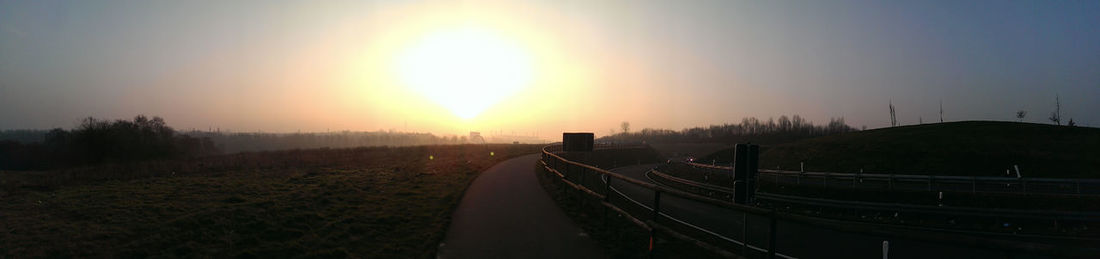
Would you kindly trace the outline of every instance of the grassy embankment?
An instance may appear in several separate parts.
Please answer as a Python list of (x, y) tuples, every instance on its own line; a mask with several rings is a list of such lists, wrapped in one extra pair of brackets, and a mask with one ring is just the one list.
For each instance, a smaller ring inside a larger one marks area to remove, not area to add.
[[(853, 172), (880, 173), (977, 176), (1006, 176), (1015, 177), (1015, 173), (1005, 174), (1006, 170), (1018, 164), (1023, 177), (1082, 178), (1100, 178), (1100, 129), (1011, 122), (968, 121), (919, 125), (870, 130), (822, 137), (762, 148), (760, 159), (761, 168), (799, 170), (799, 162), (805, 162), (806, 171)], [(1040, 195), (945, 193), (944, 204), (953, 206), (1075, 210), (1095, 210), (1095, 199), (1051, 197)], [(899, 191), (847, 190), (812, 188), (773, 188), (765, 184), (761, 190), (814, 197), (882, 202), (899, 202), (938, 205), (937, 194), (917, 191)], [(729, 161), (732, 151), (721, 151), (706, 158)], [(682, 173), (683, 178), (696, 179), (702, 176)], [(724, 185), (729, 182), (719, 179), (711, 184)]]
[[(1005, 171), (1017, 164), (1024, 177), (1075, 178), (1100, 178), (1100, 128), (1073, 127), (1026, 123), (979, 121), (928, 124), (879, 129), (833, 135), (768, 147), (760, 153), (760, 168), (794, 170), (799, 170), (799, 163), (804, 162), (807, 171), (845, 172), (889, 173), (902, 174), (981, 176), (1005, 176)], [(728, 157), (733, 152), (721, 152), (718, 157)]]
[(434, 258), (434, 252), (449, 223), (451, 213), (468, 184), (483, 170), (498, 162), (514, 156), (537, 152), (539, 145), (463, 145), (390, 148), (321, 149), (250, 153), (190, 159), (101, 166), (46, 172), (0, 172), (0, 257), (296, 257), (305, 256), (382, 258), (405, 257)]

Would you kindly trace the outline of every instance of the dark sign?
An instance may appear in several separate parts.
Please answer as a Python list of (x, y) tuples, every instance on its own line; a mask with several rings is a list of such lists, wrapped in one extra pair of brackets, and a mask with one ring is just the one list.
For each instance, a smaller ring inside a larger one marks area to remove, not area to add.
[(592, 151), (594, 144), (594, 133), (563, 133), (563, 151), (569, 152), (570, 151)]

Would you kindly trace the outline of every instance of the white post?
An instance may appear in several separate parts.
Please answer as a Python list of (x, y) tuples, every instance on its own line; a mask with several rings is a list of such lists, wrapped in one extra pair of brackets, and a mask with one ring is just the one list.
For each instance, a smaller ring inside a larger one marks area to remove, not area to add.
[(889, 242), (884, 240), (882, 244), (882, 258), (884, 259), (888, 259), (889, 247)]
[(1022, 178), (1022, 175), (1021, 175), (1019, 170), (1018, 165), (1014, 165), (1014, 168), (1018, 179)]
[(941, 190), (938, 194), (938, 206), (943, 206), (942, 201), (943, 197), (943, 193)]
[(804, 162), (800, 162), (800, 173), (804, 173), (805, 172), (804, 167)]

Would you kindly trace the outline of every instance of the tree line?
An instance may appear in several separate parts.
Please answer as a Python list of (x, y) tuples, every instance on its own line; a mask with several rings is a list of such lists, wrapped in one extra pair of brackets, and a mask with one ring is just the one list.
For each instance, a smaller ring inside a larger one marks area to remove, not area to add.
[(765, 144), (785, 143), (800, 139), (856, 131), (857, 129), (846, 124), (843, 117), (830, 119), (828, 123), (823, 125), (816, 125), (798, 115), (787, 116), (783, 115), (777, 119), (769, 117), (766, 121), (753, 117), (743, 118), (740, 124), (731, 124), (711, 125), (707, 127), (700, 127), (686, 128), (679, 131), (664, 129), (656, 129), (648, 128), (635, 132), (629, 132), (629, 122), (621, 123), (622, 132), (601, 138), (600, 141), (615, 142), (639, 142), (643, 141), (656, 142), (714, 142), (727, 143), (750, 142)]
[(0, 170), (42, 170), (85, 165), (200, 156), (221, 153), (209, 138), (197, 138), (177, 133), (160, 117), (149, 118), (143, 115), (139, 115), (130, 120), (104, 120), (90, 117), (82, 120), (79, 126), (71, 130), (56, 128), (42, 134), (39, 142), (26, 142), (34, 138), (31, 131), (17, 131), (7, 132), (22, 138), (0, 140)]
[(364, 132), (345, 131), (326, 133), (232, 133), (217, 131), (178, 131), (169, 127), (161, 117), (150, 118), (140, 115), (131, 120), (118, 120), (112, 121), (86, 117), (75, 129), (67, 130), (58, 128), (50, 130), (0, 130), (0, 170), (42, 170), (104, 163), (181, 158), (227, 153), (319, 148), (345, 148), (371, 146), (401, 146), (484, 143), (484, 141), (470, 140), (465, 136), (438, 136), (427, 133), (407, 133), (390, 131)]
[(364, 132), (345, 131), (326, 133), (229, 133), (205, 131), (191, 131), (184, 134), (211, 140), (222, 150), (228, 153), (277, 150), (321, 148), (344, 148), (368, 146), (403, 146), (426, 145), (458, 144), (473, 143), (465, 136), (437, 136), (427, 133), (407, 133), (390, 131)]

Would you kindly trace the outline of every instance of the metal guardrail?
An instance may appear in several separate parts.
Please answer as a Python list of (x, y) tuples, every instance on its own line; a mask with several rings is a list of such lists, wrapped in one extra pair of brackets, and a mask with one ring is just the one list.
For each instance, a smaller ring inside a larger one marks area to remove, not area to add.
[[(1061, 211), (978, 208), (922, 205), (876, 202), (851, 201), (813, 198), (757, 192), (756, 200), (813, 206), (814, 207), (855, 211), (864, 211), (863, 215), (877, 213), (906, 213), (947, 217), (974, 217), (992, 219), (988, 224), (999, 224), (998, 220), (1002, 221), (1009, 220), (1042, 221), (1046, 222), (1057, 221), (1100, 222), (1100, 212), (1073, 212)], [(708, 196), (725, 198), (734, 196), (734, 189), (726, 187), (697, 182), (661, 172), (654, 168), (650, 172), (656, 179), (651, 177), (654, 181), (674, 184), (691, 192)], [(1042, 235), (1046, 238), (1081, 238), (1072, 236)], [(971, 231), (977, 233), (996, 235), (1003, 234), (999, 232)]]
[[(592, 166), (563, 158), (555, 153), (561, 147), (552, 145), (544, 147), (540, 164), (549, 172), (554, 174), (564, 183), (577, 190), (575, 194), (598, 199), (601, 205), (618, 213), (653, 234), (658, 229), (673, 236), (690, 241), (723, 255), (734, 256), (730, 251), (737, 251), (741, 257), (762, 253), (770, 257), (794, 258), (776, 251), (777, 236), (776, 227), (780, 219), (801, 224), (808, 224), (838, 230), (892, 236), (898, 235), (916, 239), (960, 242), (989, 249), (1011, 248), (1017, 251), (1028, 253), (1076, 255), (1094, 253), (1096, 249), (1066, 251), (1060, 246), (1007, 240), (987, 239), (969, 235), (984, 235), (997, 233), (980, 233), (972, 231), (948, 229), (920, 226), (838, 220), (780, 212), (772, 208), (767, 209), (733, 203), (728, 200), (709, 197), (635, 179)], [(671, 195), (680, 199), (728, 211), (722, 215), (741, 226), (739, 235), (726, 229), (722, 231), (685, 220), (680, 212), (661, 210), (661, 200), (663, 196)], [(765, 218), (768, 222), (767, 247), (755, 246), (743, 241), (749, 238), (748, 221), (750, 215)], [(652, 192), (652, 199), (639, 201), (627, 196), (612, 183), (636, 186)], [(967, 235), (943, 235), (946, 233), (955, 233)], [(1011, 235), (1015, 238), (1021, 238), (1026, 236)], [(728, 249), (731, 247), (740, 247), (740, 249)]]
[[(740, 247), (739, 254), (746, 257), (749, 253), (758, 254), (763, 253), (769, 258), (781, 257), (790, 259), (795, 258), (776, 252), (776, 229), (777, 215), (775, 210), (742, 205), (703, 196), (635, 179), (592, 166), (563, 158), (553, 151), (560, 150), (560, 146), (551, 145), (543, 149), (541, 162), (546, 170), (556, 175), (565, 183), (584, 194), (599, 199), (602, 205), (619, 213), (652, 233), (657, 229), (677, 237), (690, 240), (722, 255), (733, 256), (728, 247)], [(731, 217), (736, 218), (735, 214), (741, 214), (741, 235), (733, 237), (717, 233), (695, 222), (689, 222), (661, 209), (661, 195), (669, 195), (731, 211)], [(748, 215), (768, 218), (770, 228), (767, 247), (756, 246), (744, 241), (748, 236)], [(652, 201), (638, 201), (626, 195), (612, 185), (614, 181), (640, 187), (652, 191)], [(717, 240), (724, 243), (721, 247), (705, 245), (712, 243), (701, 240)]]
[[(989, 208), (951, 207), (925, 205), (876, 202), (849, 201), (802, 197), (758, 192), (758, 199), (780, 200), (788, 202), (796, 202), (801, 204), (827, 206), (846, 209), (892, 210), (890, 211), (917, 212), (958, 216), (979, 216), (1005, 218), (1017, 218), (1063, 220), (1100, 221), (1100, 212), (1075, 212), (1040, 210), (1001, 209)], [(696, 182), (660, 172), (652, 169), (653, 175), (680, 184), (689, 185), (696, 189), (732, 195), (733, 189), (725, 187)]]
[[(914, 175), (902, 174), (835, 173), (831, 172), (805, 172), (797, 171), (760, 169), (756, 178), (758, 182), (769, 182), (774, 185), (785, 185), (812, 186), (824, 188), (871, 189), (922, 191), (936, 192), (941, 191), (981, 193), (1059, 194), (1064, 195), (1100, 195), (1100, 179), (1038, 178), (1023, 177), (1021, 178), (1005, 177), (957, 176)], [(686, 164), (706, 170), (732, 172), (732, 167), (710, 165), (686, 162)]]

